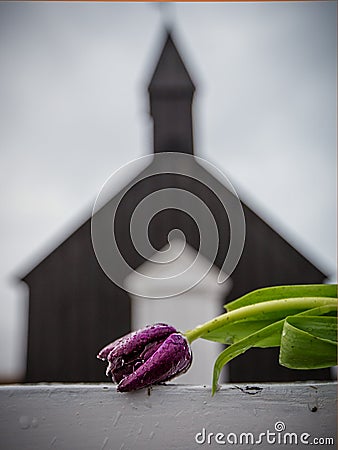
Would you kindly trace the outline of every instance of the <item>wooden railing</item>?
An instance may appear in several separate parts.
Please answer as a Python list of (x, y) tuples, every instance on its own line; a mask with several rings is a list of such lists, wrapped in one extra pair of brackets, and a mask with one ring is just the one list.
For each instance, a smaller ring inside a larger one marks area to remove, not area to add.
[(45, 450), (49, 448), (64, 450), (88, 449), (137, 450), (162, 450), (234, 447), (250, 449), (257, 448), (268, 449), (280, 446), (285, 449), (294, 448), (306, 448), (317, 443), (319, 448), (336, 448), (336, 411), (337, 383), (312, 383), (304, 383), (244, 385), (224, 385), (212, 398), (209, 387), (170, 384), (128, 394), (117, 393), (113, 384), (76, 384), (72, 385), (54, 384), (0, 386), (0, 449), (5, 450)]

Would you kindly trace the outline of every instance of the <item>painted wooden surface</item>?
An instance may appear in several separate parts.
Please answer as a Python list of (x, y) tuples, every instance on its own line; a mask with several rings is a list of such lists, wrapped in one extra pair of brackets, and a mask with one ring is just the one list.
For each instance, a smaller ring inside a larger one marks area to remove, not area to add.
[[(238, 385), (225, 385), (211, 398), (210, 388), (205, 386), (187, 386), (170, 384), (128, 394), (118, 394), (113, 384), (37, 385), (22, 385), (0, 386), (0, 450), (12, 450), (21, 449), (42, 450), (50, 448), (64, 450), (86, 449), (139, 450), (214, 448), (224, 447), (269, 449), (275, 447), (292, 448), (305, 448), (316, 438), (334, 438), (334, 443), (328, 441), (320, 448), (336, 448), (336, 383), (262, 384), (254, 386)], [(269, 432), (270, 443), (260, 434)], [(254, 440), (252, 445), (250, 435), (241, 435), (241, 433), (252, 433)], [(302, 439), (309, 444), (301, 444)], [(297, 435), (298, 445), (294, 443)], [(284, 433), (296, 433), (291, 436)]]

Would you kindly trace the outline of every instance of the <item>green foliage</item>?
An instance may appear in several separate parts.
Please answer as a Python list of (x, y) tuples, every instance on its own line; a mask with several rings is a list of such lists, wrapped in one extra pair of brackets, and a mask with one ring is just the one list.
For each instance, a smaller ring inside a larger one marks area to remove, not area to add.
[(337, 321), (336, 317), (318, 317), (314, 316), (298, 317), (294, 316), (286, 319), (283, 327), (279, 359), (280, 364), (286, 367), (296, 369), (305, 369), (330, 367), (336, 365), (337, 353)]
[(277, 286), (259, 289), (251, 292), (225, 305), (226, 311), (232, 311), (241, 307), (272, 300), (276, 300), (292, 298), (321, 297), (337, 298), (337, 285), (331, 284), (321, 284), (317, 285), (295, 285)]
[(302, 286), (281, 286), (256, 290), (226, 305), (227, 313), (187, 333), (191, 341), (198, 337), (230, 345), (218, 356), (214, 366), (212, 389), (213, 395), (216, 390), (219, 376), (224, 365), (237, 356), (254, 347), (267, 347), (280, 346), (279, 362), (283, 366), (294, 369), (312, 369), (329, 367), (337, 364), (337, 285), (304, 285)]

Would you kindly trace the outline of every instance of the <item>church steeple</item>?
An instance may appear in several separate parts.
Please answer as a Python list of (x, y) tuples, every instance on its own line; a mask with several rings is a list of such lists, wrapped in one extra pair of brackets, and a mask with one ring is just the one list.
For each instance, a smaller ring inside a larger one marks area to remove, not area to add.
[(192, 114), (192, 105), (195, 87), (169, 32), (166, 41), (148, 88), (150, 99), (150, 113), (153, 119), (154, 153), (170, 151), (193, 154), (193, 137)]

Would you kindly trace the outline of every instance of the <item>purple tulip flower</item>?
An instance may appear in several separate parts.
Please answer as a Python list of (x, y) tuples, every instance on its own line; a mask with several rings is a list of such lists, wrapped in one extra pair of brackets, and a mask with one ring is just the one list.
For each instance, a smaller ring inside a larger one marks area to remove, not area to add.
[(102, 349), (97, 356), (99, 359), (108, 361), (108, 366), (106, 374), (111, 376), (113, 382), (118, 383), (117, 390), (121, 392), (126, 392), (143, 388), (169, 380), (187, 371), (191, 365), (192, 357), (190, 346), (186, 338), (173, 327), (165, 324), (159, 323), (139, 330), (131, 333), (113, 342)]

